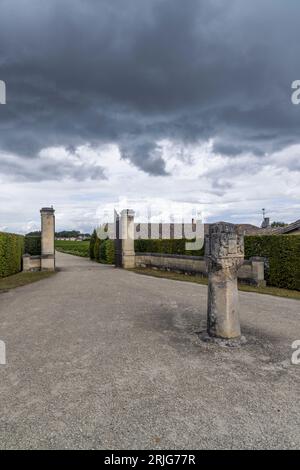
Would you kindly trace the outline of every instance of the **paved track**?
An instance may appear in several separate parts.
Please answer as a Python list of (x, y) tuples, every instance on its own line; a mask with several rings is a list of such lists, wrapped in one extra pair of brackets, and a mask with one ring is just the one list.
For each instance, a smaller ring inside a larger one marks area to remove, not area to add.
[(206, 287), (194, 284), (147, 277), (68, 255), (58, 254), (59, 273), (46, 280), (0, 295), (0, 339), (5, 341), (7, 349), (7, 365), (0, 367), (0, 448), (77, 448), (136, 449), (169, 448), (173, 449), (204, 448), (300, 448), (300, 366), (291, 365), (291, 343), (300, 337), (300, 302), (249, 293), (240, 294), (242, 328), (249, 342), (240, 349), (228, 349), (201, 342), (196, 333), (205, 327)]

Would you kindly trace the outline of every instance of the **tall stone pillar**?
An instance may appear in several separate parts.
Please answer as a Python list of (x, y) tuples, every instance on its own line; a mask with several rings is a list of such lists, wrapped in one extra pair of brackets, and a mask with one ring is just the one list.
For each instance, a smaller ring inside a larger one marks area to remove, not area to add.
[(126, 269), (134, 268), (135, 266), (134, 236), (135, 231), (134, 228), (134, 211), (126, 209), (121, 212), (121, 227), (122, 249), (122, 267)]
[(54, 271), (55, 269), (55, 221), (54, 210), (51, 206), (51, 208), (42, 208), (40, 212), (41, 214), (41, 271)]
[(228, 339), (238, 339), (241, 335), (239, 315), (237, 277), (238, 268), (243, 264), (244, 256), (244, 236), (239, 234), (235, 225), (227, 223), (218, 223), (210, 225), (209, 230), (209, 234), (206, 240), (205, 256), (208, 269), (208, 300), (207, 323), (207, 329), (209, 336), (214, 337)]

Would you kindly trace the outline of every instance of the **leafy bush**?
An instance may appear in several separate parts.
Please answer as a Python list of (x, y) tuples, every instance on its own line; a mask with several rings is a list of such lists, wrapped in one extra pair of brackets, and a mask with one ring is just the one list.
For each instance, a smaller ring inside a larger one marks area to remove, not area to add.
[(106, 263), (106, 240), (101, 240), (100, 248), (99, 253), (99, 262), (104, 263)]
[(22, 257), (24, 250), (24, 237), (20, 235), (13, 234), (0, 232), (0, 277), (6, 277), (17, 273), (22, 270)]
[(109, 264), (114, 264), (115, 262), (115, 244), (114, 240), (106, 239), (100, 241), (99, 257), (99, 261), (100, 263)]
[(25, 235), (24, 246), (24, 251), (26, 254), (33, 255), (41, 255), (41, 237), (40, 235), (34, 236)]
[(300, 290), (300, 236), (292, 235), (272, 235), (268, 236), (249, 236), (245, 237), (245, 258), (249, 258), (253, 256), (265, 257), (265, 278), (268, 285), (287, 289)]
[(109, 264), (115, 264), (115, 244), (114, 240), (107, 239), (105, 242), (106, 258), (106, 262)]

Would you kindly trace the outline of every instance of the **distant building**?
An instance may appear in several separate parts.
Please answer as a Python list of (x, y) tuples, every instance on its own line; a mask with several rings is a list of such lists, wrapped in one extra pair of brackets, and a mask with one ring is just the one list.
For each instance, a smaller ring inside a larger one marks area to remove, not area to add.
[(81, 234), (77, 236), (57, 236), (56, 235), (55, 240), (60, 241), (83, 241), (90, 240), (90, 235), (88, 234)]
[(247, 235), (300, 235), (300, 220), (298, 220), (286, 226), (280, 227), (271, 227), (270, 224), (268, 226), (259, 228), (254, 226), (248, 226), (253, 228), (254, 229), (248, 228), (244, 234)]
[(263, 222), (262, 220), (261, 228), (264, 229), (269, 228), (270, 226), (270, 218), (268, 217), (264, 217)]
[(281, 227), (277, 228), (277, 232), (275, 232), (279, 234), (292, 235), (300, 235), (300, 219), (284, 227)]

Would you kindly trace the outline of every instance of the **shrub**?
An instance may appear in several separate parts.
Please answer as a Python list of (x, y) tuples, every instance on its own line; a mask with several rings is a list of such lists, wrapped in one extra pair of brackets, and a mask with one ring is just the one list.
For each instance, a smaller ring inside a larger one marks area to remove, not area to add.
[(10, 275), (16, 274), (22, 270), (22, 257), (24, 250), (24, 237), (20, 235), (5, 233), (0, 232), (0, 277), (6, 277)]
[(107, 261), (106, 254), (106, 241), (108, 240), (101, 240), (99, 255), (99, 262), (104, 263), (108, 262)]
[(115, 264), (115, 244), (114, 240), (107, 239), (105, 242), (105, 248), (106, 258), (106, 262), (109, 264)]
[(115, 262), (115, 244), (114, 240), (107, 239), (105, 240), (101, 240), (100, 247), (100, 263), (109, 264), (114, 264)]
[(94, 257), (95, 261), (100, 262), (100, 253), (102, 242), (98, 237), (97, 235), (96, 238), (94, 245)]
[(24, 253), (31, 255), (41, 255), (41, 236), (32, 236), (26, 235), (24, 241)]
[(89, 251), (90, 259), (95, 259), (94, 250), (95, 243), (97, 238), (97, 234), (95, 228), (94, 230), (91, 237), (89, 245)]
[(286, 235), (271, 235), (269, 236), (249, 236), (245, 237), (245, 258), (249, 258), (253, 256), (265, 257), (265, 277), (267, 284), (272, 286), (289, 289), (300, 290), (300, 236)]

